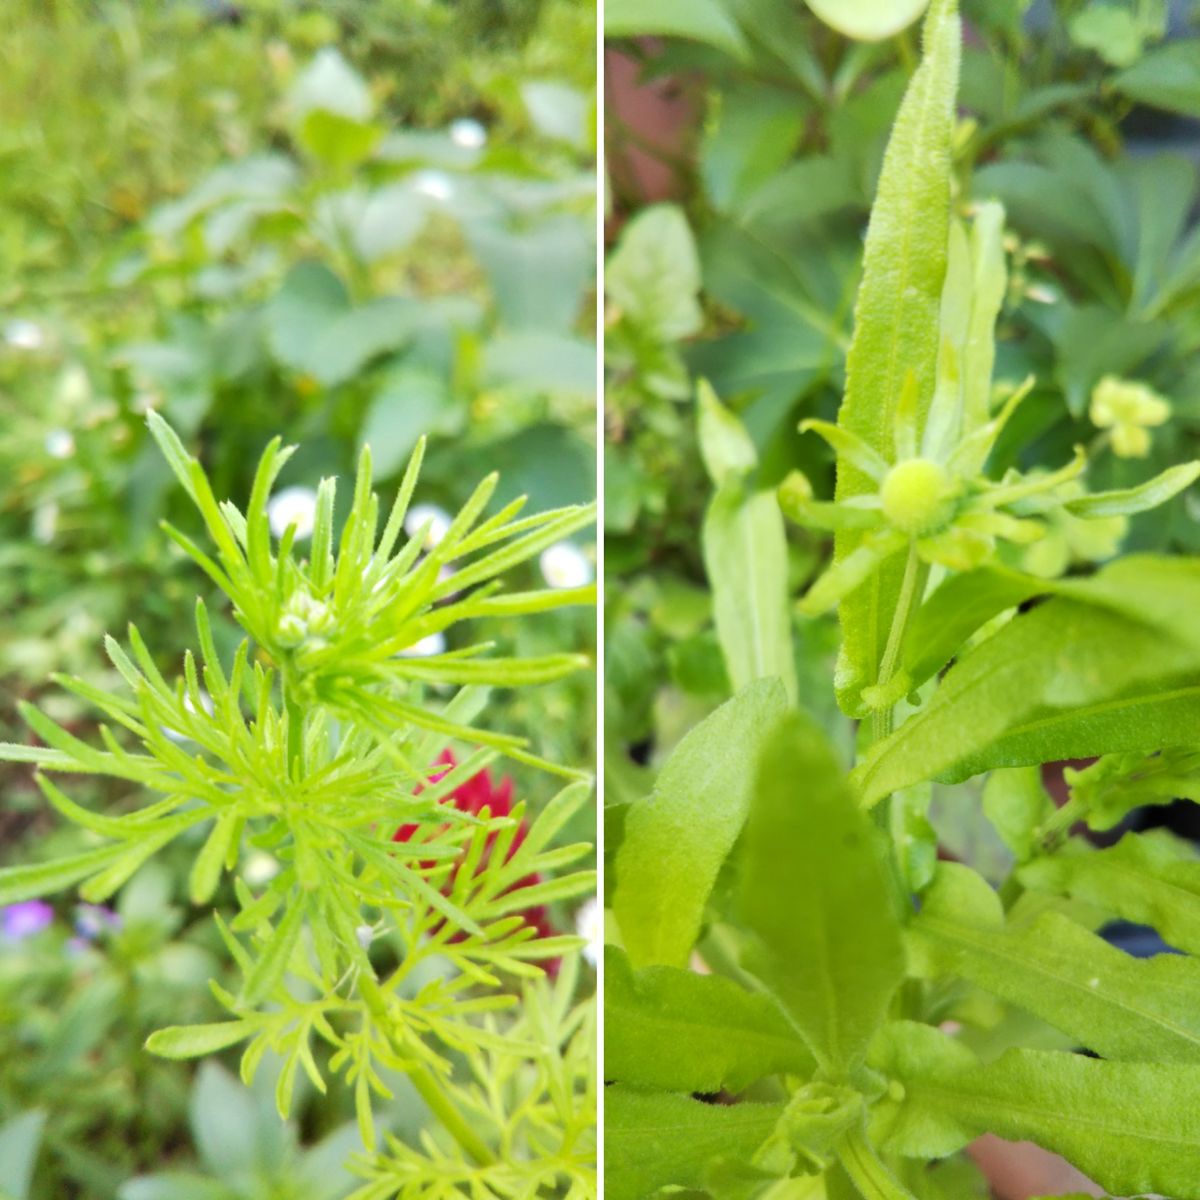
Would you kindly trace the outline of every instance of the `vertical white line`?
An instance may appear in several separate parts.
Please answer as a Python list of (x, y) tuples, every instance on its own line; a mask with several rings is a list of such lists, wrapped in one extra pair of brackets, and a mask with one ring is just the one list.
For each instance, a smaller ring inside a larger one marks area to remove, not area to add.
[[(596, 287), (596, 329), (597, 367), (596, 379), (597, 525), (597, 621), (596, 786), (598, 893), (598, 924), (603, 942), (605, 881), (604, 874), (604, 665), (605, 660), (604, 617), (605, 575), (604, 470), (605, 423), (604, 416), (604, 266), (605, 194), (606, 188), (604, 42), (603, 31), (604, 0), (596, 0)], [(603, 952), (601, 947), (596, 962), (598, 1087), (597, 1096), (597, 1196), (604, 1196), (604, 1077), (603, 1066), (604, 1028), (603, 996), (604, 978)]]

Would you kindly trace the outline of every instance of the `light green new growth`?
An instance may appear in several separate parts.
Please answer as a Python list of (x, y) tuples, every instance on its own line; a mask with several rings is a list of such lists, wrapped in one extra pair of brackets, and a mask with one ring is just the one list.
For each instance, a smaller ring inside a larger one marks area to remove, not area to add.
[[(405, 652), (429, 635), (490, 614), (527, 614), (594, 601), (594, 588), (504, 594), (502, 574), (594, 520), (591, 505), (522, 517), (520, 499), (485, 517), (497, 477), (484, 480), (435, 546), (425, 530), (402, 537), (424, 447), (416, 449), (381, 532), (368, 448), (361, 454), (350, 511), (335, 538), (335, 483), (321, 483), (307, 560), (296, 554), (294, 525), (275, 543), (266, 506), (290, 451), (273, 440), (262, 456), (246, 511), (215, 499), (205, 473), (164, 420), (151, 413), (150, 430), (201, 515), (215, 554), (172, 527), (166, 531), (226, 594), (247, 637), (223, 663), (204, 603), (195, 608), (199, 655), (186, 651), (181, 678), (168, 683), (134, 627), (126, 650), (109, 637), (106, 650), (129, 690), (118, 696), (71, 677), (57, 681), (104, 714), (97, 749), (26, 704), (21, 711), (44, 747), (0, 746), (0, 757), (33, 764), (44, 796), (62, 815), (96, 835), (97, 847), (68, 859), (0, 870), (0, 904), (73, 886), (92, 902), (110, 896), (166, 844), (198, 826), (209, 829), (189, 876), (193, 903), (209, 903), (226, 873), (232, 873), (240, 912), (217, 927), (243, 979), (237, 994), (211, 984), (229, 1019), (215, 1025), (168, 1028), (150, 1037), (150, 1050), (171, 1057), (195, 1057), (246, 1041), (241, 1070), (248, 1080), (268, 1049), (284, 1057), (276, 1099), (286, 1115), (298, 1070), (323, 1092), (327, 1085), (314, 1046), (329, 1048), (328, 1069), (353, 1090), (364, 1144), (373, 1151), (358, 1198), (478, 1194), (475, 1172), (503, 1171), (491, 1194), (594, 1193), (589, 1139), (594, 1101), (587, 1009), (571, 1009), (578, 937), (538, 937), (521, 911), (593, 892), (595, 872), (568, 869), (589, 853), (588, 845), (557, 845), (556, 837), (591, 792), (586, 776), (539, 759), (525, 740), (477, 727), (489, 686), (511, 687), (553, 680), (586, 664), (579, 654), (505, 659), (481, 641), (422, 658)], [(465, 815), (443, 801), (498, 754), (568, 776), (572, 781), (535, 817), (518, 845), (523, 804), (506, 817)], [(376, 1149), (373, 1097), (388, 1097), (382, 1070), (407, 1072), (444, 1132), (414, 1148)], [(109, 776), (161, 797), (121, 816), (80, 807), (47, 776), (74, 772)], [(283, 867), (267, 885), (254, 889), (238, 873), (246, 847), (269, 847)], [(561, 957), (567, 964), (557, 988), (548, 992), (538, 965)], [(434, 764), (453, 739), (470, 749), (455, 767)], [(478, 1079), (463, 1082), (450, 1055), (464, 1055)], [(455, 1163), (464, 1191), (444, 1190), (448, 1163)], [(401, 824), (418, 826), (406, 841), (391, 841)]]

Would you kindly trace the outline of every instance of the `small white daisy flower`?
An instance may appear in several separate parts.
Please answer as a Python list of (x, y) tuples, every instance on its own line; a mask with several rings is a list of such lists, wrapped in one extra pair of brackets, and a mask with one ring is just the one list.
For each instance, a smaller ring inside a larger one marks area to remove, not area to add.
[(48, 432), (44, 440), (44, 448), (51, 457), (57, 459), (67, 459), (75, 453), (75, 440), (72, 434), (64, 429), (56, 429)]
[(418, 535), (422, 527), (428, 522), (429, 526), (424, 549), (431, 549), (436, 546), (443, 540), (451, 525), (452, 521), (450, 514), (438, 506), (430, 504), (418, 504), (409, 509), (405, 517), (404, 528), (410, 538)]
[(297, 541), (311, 537), (314, 525), (317, 502), (317, 492), (310, 487), (299, 485), (282, 489), (267, 502), (267, 515), (271, 532), (277, 537), (283, 537), (289, 527), (295, 524)]
[(242, 875), (248, 885), (255, 886), (264, 885), (277, 875), (280, 869), (280, 865), (273, 855), (263, 851), (255, 851), (247, 859), (242, 869)]
[(403, 657), (427, 657), (439, 655), (446, 651), (447, 645), (444, 633), (439, 631), (428, 635), (414, 643), (400, 652)]
[(449, 201), (453, 197), (455, 190), (454, 180), (444, 172), (432, 170), (424, 170), (416, 173), (411, 184), (417, 192), (439, 202)]
[(602, 923), (600, 907), (596, 898), (590, 898), (576, 913), (576, 931), (579, 936), (585, 939), (587, 944), (582, 949), (583, 956), (593, 967), (597, 965), (602, 939)]
[(564, 541), (552, 545), (541, 554), (539, 563), (543, 576), (550, 587), (557, 589), (569, 589), (582, 587), (593, 581), (594, 573), (591, 563), (582, 551), (572, 543)]
[(4, 338), (9, 345), (19, 350), (37, 350), (45, 345), (46, 339), (43, 329), (34, 322), (24, 319), (9, 320), (4, 329)]
[(452, 141), (458, 146), (465, 149), (480, 149), (486, 144), (488, 135), (485, 127), (477, 120), (473, 118), (459, 118), (452, 122), (448, 129)]
[(49, 545), (53, 540), (57, 530), (59, 515), (59, 507), (57, 503), (51, 501), (40, 505), (35, 508), (32, 519), (32, 538), (41, 545)]

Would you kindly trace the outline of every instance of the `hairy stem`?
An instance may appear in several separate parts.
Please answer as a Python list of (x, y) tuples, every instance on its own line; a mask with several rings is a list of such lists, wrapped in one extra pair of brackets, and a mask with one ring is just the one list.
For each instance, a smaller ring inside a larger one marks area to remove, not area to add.
[[(885, 687), (895, 675), (907, 631), (922, 595), (927, 571), (918, 554), (915, 543), (910, 543), (900, 593), (876, 681), (876, 687)], [(890, 704), (872, 713), (872, 744), (880, 741), (891, 733), (894, 725), (894, 705)]]

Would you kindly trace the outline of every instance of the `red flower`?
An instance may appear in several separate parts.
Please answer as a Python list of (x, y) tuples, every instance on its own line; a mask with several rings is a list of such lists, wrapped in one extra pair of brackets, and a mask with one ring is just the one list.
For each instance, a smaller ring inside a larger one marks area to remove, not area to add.
[[(489, 771), (485, 768), (454, 790), (442, 803), (451, 802), (459, 811), (478, 816), (486, 806), (492, 817), (505, 817), (511, 815), (513, 804), (513, 780), (506, 776), (496, 785)], [(527, 924), (535, 929), (538, 937), (549, 937), (554, 931), (545, 906), (537, 905), (524, 910), (520, 914)], [(528, 823), (522, 820), (508, 851), (506, 861), (510, 860), (524, 841), (529, 831)], [(409, 842), (420, 827), (416, 824), (403, 824), (394, 834), (393, 841)], [(435, 782), (444, 777), (457, 763), (451, 751), (446, 749), (437, 761), (448, 768), (432, 777)], [(485, 869), (498, 835), (493, 832), (488, 834), (484, 853), (476, 870), (477, 874)], [(541, 882), (538, 874), (532, 873), (517, 881), (508, 891), (513, 891)], [(456, 864), (445, 887), (448, 891), (457, 870)], [(556, 960), (545, 965), (552, 975), (557, 967)], [(462, 935), (456, 935), (452, 940), (458, 940)]]

